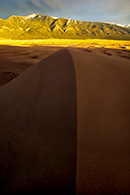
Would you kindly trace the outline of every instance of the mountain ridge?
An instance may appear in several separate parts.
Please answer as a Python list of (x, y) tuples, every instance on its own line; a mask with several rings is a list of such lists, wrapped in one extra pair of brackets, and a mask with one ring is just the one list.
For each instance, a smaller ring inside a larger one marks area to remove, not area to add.
[(88, 22), (71, 19), (62, 18), (58, 17), (45, 16), (41, 14), (36, 14), (34, 13), (27, 16), (17, 16), (13, 15), (6, 19), (1, 19), (0, 17), (0, 38), (17, 39), (37, 39), (58, 38), (79, 39), (95, 38), (98, 39), (116, 39), (129, 40), (130, 38), (130, 28), (128, 24), (124, 27), (117, 24), (106, 23), (96, 22)]

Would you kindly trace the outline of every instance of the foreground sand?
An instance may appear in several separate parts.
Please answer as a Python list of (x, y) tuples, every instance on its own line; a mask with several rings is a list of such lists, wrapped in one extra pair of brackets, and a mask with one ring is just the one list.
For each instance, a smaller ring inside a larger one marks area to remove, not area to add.
[[(0, 189), (3, 194), (68, 194), (130, 194), (130, 111), (130, 69), (129, 52), (125, 50), (107, 50), (103, 48), (99, 49), (75, 49), (69, 48), (60, 50), (41, 61), (4, 86), (0, 90), (0, 174)], [(37, 52), (39, 49), (34, 47)]]
[[(61, 48), (62, 47), (57, 47), (39, 46), (25, 47), (15, 46), (1, 45), (0, 48), (0, 87), (4, 85), (11, 80), (23, 72), (30, 67), (37, 63), (41, 60), (45, 58), (56, 51), (60, 50)], [(92, 53), (103, 54), (107, 56), (107, 55), (112, 57), (111, 58), (115, 57), (121, 59), (123, 58), (129, 60), (130, 63), (130, 50), (126, 49), (125, 47), (123, 48), (113, 49), (101, 47), (102, 48), (98, 48), (91, 46), (87, 47), (89, 48), (81, 48), (81, 50), (83, 50), (87, 52), (91, 55)]]

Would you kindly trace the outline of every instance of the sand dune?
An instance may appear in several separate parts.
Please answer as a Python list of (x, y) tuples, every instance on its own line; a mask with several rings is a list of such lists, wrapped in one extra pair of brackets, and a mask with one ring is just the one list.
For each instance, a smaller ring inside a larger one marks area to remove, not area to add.
[(0, 89), (0, 186), (1, 193), (6, 194), (31, 194), (32, 192), (42, 194), (130, 194), (130, 100), (130, 62), (128, 58), (118, 56), (114, 54), (115, 50), (109, 50), (112, 55), (105, 54), (108, 51), (100, 49), (75, 49), (69, 48), (58, 51), (27, 70), (19, 76), (11, 81)]

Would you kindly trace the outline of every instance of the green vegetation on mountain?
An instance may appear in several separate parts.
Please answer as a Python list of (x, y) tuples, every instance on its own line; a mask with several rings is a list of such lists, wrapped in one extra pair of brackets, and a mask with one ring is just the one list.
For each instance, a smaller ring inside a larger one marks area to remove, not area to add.
[(54, 38), (81, 39), (92, 39), (90, 38), (99, 39), (115, 39), (130, 40), (130, 28), (126, 27), (122, 27), (117, 25), (107, 23), (91, 22), (85, 22), (60, 18), (55, 19), (55, 18), (48, 16), (47, 16), (32, 14), (33, 15), (22, 17), (24, 16), (12, 16), (7, 19), (0, 19), (0, 38), (9, 39), (43, 39)]

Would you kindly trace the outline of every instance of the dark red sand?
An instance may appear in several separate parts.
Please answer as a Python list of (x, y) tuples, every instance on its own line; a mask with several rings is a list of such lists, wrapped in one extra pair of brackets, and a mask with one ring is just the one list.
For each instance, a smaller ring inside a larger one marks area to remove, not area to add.
[(130, 194), (130, 62), (128, 58), (123, 57), (113, 54), (110, 49), (112, 55), (104, 54), (101, 49), (94, 50), (90, 51), (82, 49), (72, 49), (71, 48), (61, 50), (50, 56), (26, 71), (18, 77), (11, 81), (0, 89), (0, 186), (1, 193), (6, 194), (29, 194), (33, 193), (44, 194), (103, 194), (121, 194), (123, 195)]

